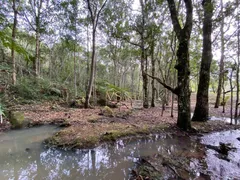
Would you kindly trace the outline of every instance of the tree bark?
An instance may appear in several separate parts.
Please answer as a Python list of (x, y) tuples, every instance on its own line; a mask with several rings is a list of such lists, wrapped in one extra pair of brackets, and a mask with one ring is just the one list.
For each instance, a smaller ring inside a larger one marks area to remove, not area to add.
[[(238, 15), (237, 19), (238, 27), (237, 42), (238, 43), (237, 46), (238, 50), (237, 51), (237, 62), (236, 77), (236, 87), (237, 87), (236, 91), (236, 95), (235, 110), (235, 115), (234, 113), (235, 120), (238, 116), (238, 112), (239, 100), (239, 76), (240, 60), (240, 19)], [(237, 8), (239, 5), (239, 0), (237, 0)]]
[(91, 62), (90, 77), (88, 87), (86, 94), (85, 104), (85, 108), (89, 108), (90, 103), (90, 99), (93, 87), (94, 77), (96, 69), (96, 59), (95, 61), (96, 52), (95, 54), (96, 48), (95, 43), (96, 33), (99, 17), (102, 10), (106, 4), (107, 0), (105, 0), (101, 7), (97, 13), (97, 7), (92, 7), (90, 0), (87, 0), (88, 11), (89, 9), (92, 25), (92, 53)]
[(212, 30), (212, 21), (213, 9), (212, 0), (202, 0), (202, 5), (204, 10), (203, 31), (203, 47), (201, 64), (199, 81), (197, 95), (197, 100), (195, 109), (192, 121), (207, 121), (209, 114), (209, 106), (208, 99), (209, 99), (208, 95), (210, 76), (210, 68), (212, 60), (212, 42), (211, 38)]
[[(75, 38), (74, 45), (74, 95), (76, 98), (77, 94), (77, 75), (76, 68), (77, 68), (76, 65), (77, 67), (76, 62), (76, 40)], [(76, 39), (76, 36), (75, 37)]]
[(90, 76), (89, 83), (86, 95), (85, 106), (85, 108), (89, 108), (90, 103), (90, 99), (92, 91), (93, 84), (95, 71), (95, 34), (96, 34), (95, 30), (93, 30), (92, 35), (92, 50), (91, 61)]
[(35, 16), (36, 20), (36, 27), (35, 32), (36, 34), (35, 33), (36, 43), (35, 52), (35, 56), (34, 60), (33, 65), (34, 72), (36, 77), (39, 77), (40, 75), (40, 20), (42, 4), (43, 0), (40, 0), (38, 5), (36, 6), (39, 6), (35, 8), (37, 8), (36, 18)]
[(177, 126), (184, 130), (188, 130), (191, 128), (190, 109), (190, 96), (191, 94), (189, 84), (190, 80), (189, 75), (190, 77), (189, 55), (189, 44), (192, 28), (192, 13), (193, 9), (191, 0), (184, 0), (184, 1), (186, 8), (186, 20), (185, 24), (183, 28), (181, 28), (177, 15), (176, 5), (175, 4), (174, 0), (168, 0), (168, 4), (171, 15), (171, 16), (173, 27), (179, 42), (179, 44), (177, 52), (177, 63), (175, 67), (177, 69), (178, 73), (178, 78), (177, 87), (174, 92), (178, 95), (178, 113)]
[[(152, 42), (151, 47), (152, 45), (151, 50), (151, 56), (152, 70), (152, 76), (155, 76), (155, 66), (154, 51), (154, 40), (152, 37)], [(155, 107), (155, 81), (153, 78), (151, 83), (152, 87), (152, 92), (151, 103), (151, 107)]]
[(15, 54), (14, 46), (16, 34), (17, 20), (17, 15), (18, 13), (16, 7), (16, 2), (17, 1), (13, 0), (12, 5), (13, 10), (14, 14), (14, 18), (12, 32), (12, 46), (11, 50), (12, 66), (13, 71), (12, 74), (12, 84), (15, 85), (16, 83), (16, 69)]
[(149, 104), (148, 99), (149, 101), (148, 92), (148, 78), (146, 74), (147, 72), (147, 58), (145, 50), (145, 41), (144, 37), (145, 27), (145, 12), (143, 0), (140, 0), (142, 15), (142, 27), (140, 37), (141, 35), (141, 47), (140, 45), (141, 51), (141, 67), (143, 82), (143, 106), (144, 108), (148, 108), (149, 106)]
[(229, 80), (230, 88), (230, 94), (231, 92), (230, 97), (231, 97), (230, 102), (230, 117), (231, 121), (230, 124), (232, 124), (233, 120), (233, 86), (232, 82), (233, 72), (234, 69), (232, 67), (231, 72)]
[(215, 108), (218, 108), (220, 103), (221, 92), (223, 84), (224, 72), (224, 53), (225, 49), (224, 42), (224, 22), (223, 5), (223, 0), (221, 0), (221, 15), (222, 17), (220, 30), (221, 32), (221, 55), (219, 67), (220, 68), (218, 84), (216, 100), (215, 104)]

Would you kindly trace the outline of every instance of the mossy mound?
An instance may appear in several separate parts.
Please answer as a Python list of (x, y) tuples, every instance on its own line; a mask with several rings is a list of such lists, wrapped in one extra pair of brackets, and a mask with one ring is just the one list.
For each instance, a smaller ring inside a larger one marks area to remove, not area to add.
[(18, 128), (22, 128), (24, 125), (25, 123), (26, 125), (24, 114), (22, 112), (16, 111), (11, 111), (9, 115), (9, 119), (11, 124), (11, 127), (14, 129)]

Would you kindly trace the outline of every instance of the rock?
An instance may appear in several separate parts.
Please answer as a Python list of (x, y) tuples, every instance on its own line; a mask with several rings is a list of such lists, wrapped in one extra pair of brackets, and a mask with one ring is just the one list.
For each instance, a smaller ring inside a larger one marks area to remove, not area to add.
[(11, 127), (15, 129), (17, 128), (21, 128), (28, 123), (23, 120), (25, 120), (23, 112), (15, 111), (11, 111), (10, 114), (10, 118), (9, 118), (11, 125)]
[(236, 139), (240, 141), (240, 137), (239, 137)]
[(113, 111), (110, 107), (106, 106), (102, 109), (102, 112), (105, 117), (106, 116), (110, 117), (114, 117), (115, 115)]

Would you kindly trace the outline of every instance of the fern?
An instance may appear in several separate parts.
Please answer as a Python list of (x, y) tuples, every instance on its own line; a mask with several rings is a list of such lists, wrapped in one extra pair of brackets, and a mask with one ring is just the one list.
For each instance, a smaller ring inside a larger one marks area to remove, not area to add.
[(15, 41), (12, 41), (11, 32), (10, 34), (11, 30), (10, 28), (5, 28), (5, 29), (0, 31), (0, 40), (2, 44), (5, 48), (7, 48), (11, 49), (13, 47), (14, 50), (18, 53), (26, 57), (24, 58), (27, 59), (29, 58), (29, 54), (24, 47), (23, 47)]

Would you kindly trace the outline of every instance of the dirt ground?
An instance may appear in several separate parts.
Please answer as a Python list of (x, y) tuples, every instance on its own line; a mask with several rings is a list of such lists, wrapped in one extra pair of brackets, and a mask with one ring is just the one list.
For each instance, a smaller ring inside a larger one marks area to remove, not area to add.
[[(168, 128), (176, 125), (177, 119), (177, 103), (174, 104), (174, 117), (170, 117), (171, 107), (167, 106), (162, 116), (162, 111), (161, 106), (157, 103), (157, 107), (146, 109), (141, 108), (141, 101), (134, 101), (133, 103), (127, 102), (122, 103), (118, 108), (113, 109), (109, 112), (103, 112), (105, 111), (104, 107), (96, 107), (93, 109), (88, 109), (70, 108), (62, 106), (56, 103), (48, 102), (41, 104), (21, 105), (17, 105), (11, 109), (17, 111), (22, 111), (26, 119), (30, 121), (32, 126), (46, 124), (57, 124), (65, 127), (64, 129), (57, 133), (52, 138), (48, 140), (48, 143), (57, 146), (74, 148), (93, 147), (104, 141), (110, 141), (115, 140), (121, 137), (143, 134), (149, 134), (153, 132)], [(219, 130), (236, 128), (237, 127), (217, 121), (209, 121), (205, 123), (199, 123), (193, 122), (192, 125), (197, 131), (204, 132), (217, 131)], [(210, 116), (223, 117), (221, 116), (229, 117), (229, 104), (226, 108), (226, 113), (222, 115), (222, 107), (217, 109), (213, 108), (213, 99), (210, 98)], [(10, 128), (10, 124), (6, 122), (0, 126), (0, 132)], [(194, 95), (192, 101), (192, 110), (194, 109), (195, 103)]]

